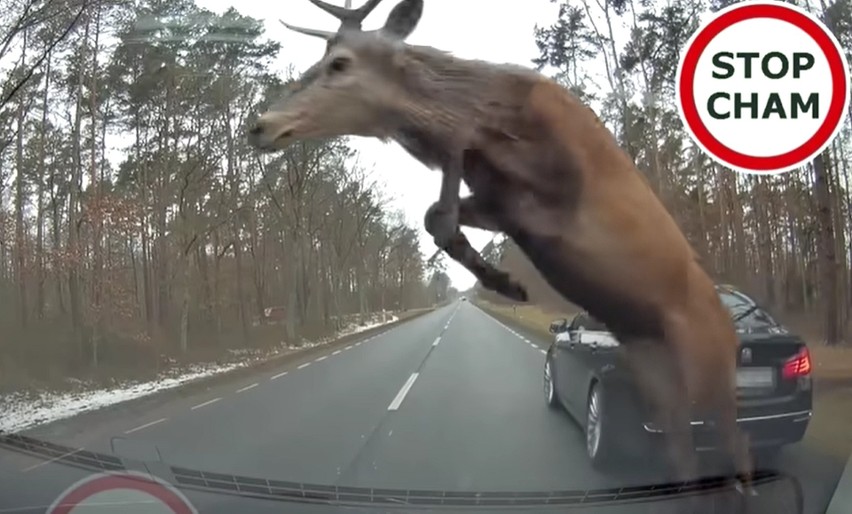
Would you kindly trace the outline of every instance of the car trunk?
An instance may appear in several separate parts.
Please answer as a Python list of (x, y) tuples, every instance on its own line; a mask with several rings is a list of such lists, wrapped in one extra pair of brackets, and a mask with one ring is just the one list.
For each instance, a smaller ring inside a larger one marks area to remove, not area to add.
[(782, 371), (784, 366), (790, 359), (794, 358), (803, 347), (802, 341), (795, 336), (767, 331), (739, 334), (740, 344), (738, 351), (737, 371), (738, 397), (742, 406), (754, 405), (762, 400), (783, 399), (795, 394), (799, 388), (797, 378), (784, 378)]

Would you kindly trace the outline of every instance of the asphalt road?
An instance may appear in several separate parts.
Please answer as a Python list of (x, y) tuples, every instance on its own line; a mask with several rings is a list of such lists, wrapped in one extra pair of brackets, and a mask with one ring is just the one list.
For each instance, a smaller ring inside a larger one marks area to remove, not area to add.
[[(111, 453), (111, 438), (118, 437), (124, 450), (144, 459), (154, 456), (154, 447), (168, 464), (203, 470), (273, 479), (347, 486), (417, 489), (516, 491), (594, 488), (645, 484), (659, 480), (652, 466), (641, 464), (616, 476), (600, 474), (587, 464), (580, 429), (567, 414), (546, 409), (541, 388), (545, 342), (507, 327), (468, 302), (458, 302), (392, 328), (375, 336), (236, 381), (226, 382), (187, 396), (174, 396), (84, 415), (31, 430), (29, 435), (77, 448)], [(69, 468), (0, 450), (0, 512), (31, 512), (22, 508), (41, 505), (37, 512), (82, 474)], [(785, 471), (799, 477), (806, 494), (806, 512), (823, 512), (845, 462), (822, 455), (803, 444), (787, 449), (781, 461)]]

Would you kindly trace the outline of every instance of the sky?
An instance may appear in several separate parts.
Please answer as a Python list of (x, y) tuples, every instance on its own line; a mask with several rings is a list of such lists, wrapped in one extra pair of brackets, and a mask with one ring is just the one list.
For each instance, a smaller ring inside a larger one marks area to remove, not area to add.
[[(538, 55), (533, 36), (535, 25), (546, 26), (556, 19), (557, 5), (548, 0), (523, 0), (523, 8), (517, 8), (521, 2), (504, 3), (493, 0), (426, 0), (422, 17), (417, 28), (406, 41), (412, 44), (427, 45), (451, 52), (461, 58), (472, 58), (531, 66), (531, 60)], [(377, 140), (353, 137), (350, 144), (359, 152), (358, 163), (369, 170), (390, 199), (390, 208), (402, 211), (409, 224), (420, 229), (422, 251), (430, 257), (437, 248), (423, 228), (422, 218), (426, 210), (438, 197), (441, 176), (439, 171), (426, 168), (395, 143), (383, 144)], [(240, 13), (265, 21), (267, 38), (280, 42), (282, 46), (278, 67), (283, 75), (288, 65), (293, 65), (297, 73), (305, 70), (323, 55), (324, 41), (289, 31), (278, 22), (279, 18), (295, 25), (333, 31), (339, 27), (338, 21), (306, 0), (288, 0), (275, 3), (247, 2), (236, 4), (231, 0), (197, 0), (197, 5), (219, 13), (234, 5)], [(475, 283), (475, 277), (458, 264), (447, 257), (447, 271), (454, 287), (464, 291)], [(382, 26), (388, 14), (397, 2), (393, 0), (384, 0), (363, 23), (364, 30), (372, 30)], [(494, 237), (494, 233), (468, 228), (463, 228), (475, 249), (481, 249)], [(353, 0), (353, 5), (358, 8), (364, 0)], [(338, 5), (344, 5), (344, 0), (329, 0)], [(463, 186), (462, 194), (469, 193)]]

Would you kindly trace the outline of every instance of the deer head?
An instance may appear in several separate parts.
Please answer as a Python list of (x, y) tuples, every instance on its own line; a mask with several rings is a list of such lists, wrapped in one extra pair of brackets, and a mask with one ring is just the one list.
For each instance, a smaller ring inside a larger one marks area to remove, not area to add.
[(362, 31), (361, 23), (382, 0), (369, 0), (359, 9), (348, 9), (332, 5), (320, 0), (309, 1), (339, 19), (342, 23), (336, 33), (294, 26), (281, 21), (287, 28), (310, 36), (323, 38), (328, 42), (325, 55), (298, 79), (290, 84), (284, 96), (259, 118), (249, 132), (249, 143), (258, 148), (269, 151), (280, 150), (295, 142), (310, 139), (352, 135), (384, 137), (382, 119), (391, 115), (394, 98), (404, 99), (404, 84), (398, 77), (398, 55), (405, 39), (415, 28), (422, 14), (423, 0), (403, 0), (393, 8), (383, 28), (372, 31)]

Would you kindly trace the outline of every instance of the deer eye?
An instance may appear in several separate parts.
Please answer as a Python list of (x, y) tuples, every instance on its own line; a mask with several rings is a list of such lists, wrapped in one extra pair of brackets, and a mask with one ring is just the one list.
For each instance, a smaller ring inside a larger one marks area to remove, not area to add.
[(334, 58), (329, 65), (329, 70), (336, 73), (342, 72), (347, 70), (351, 63), (351, 59), (347, 57), (340, 56)]

